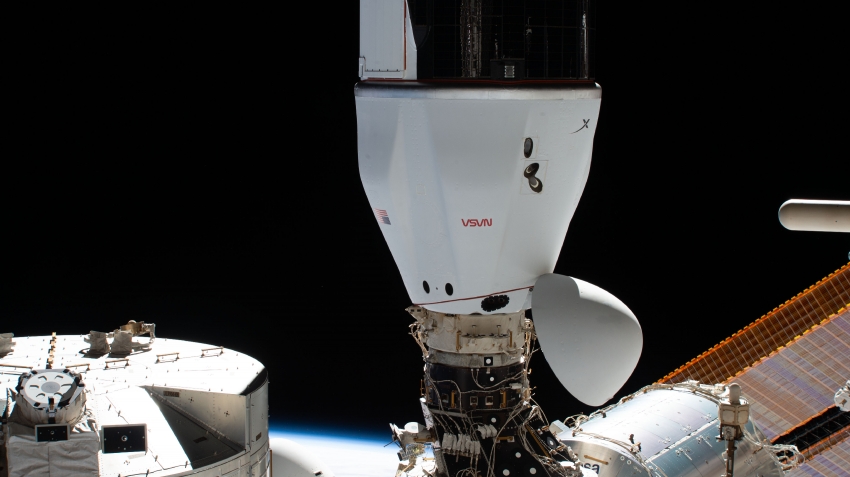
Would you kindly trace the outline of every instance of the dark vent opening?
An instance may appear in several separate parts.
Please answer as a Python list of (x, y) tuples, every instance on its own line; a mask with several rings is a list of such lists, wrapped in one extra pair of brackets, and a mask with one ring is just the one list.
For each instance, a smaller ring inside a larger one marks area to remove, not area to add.
[(831, 406), (827, 411), (792, 430), (787, 434), (776, 439), (773, 444), (796, 445), (801, 452), (831, 435), (850, 430), (850, 413), (843, 412), (835, 406)]
[(501, 309), (507, 306), (510, 300), (507, 295), (495, 295), (486, 298), (482, 300), (481, 305), (482, 310), (487, 312), (491, 312), (496, 310)]

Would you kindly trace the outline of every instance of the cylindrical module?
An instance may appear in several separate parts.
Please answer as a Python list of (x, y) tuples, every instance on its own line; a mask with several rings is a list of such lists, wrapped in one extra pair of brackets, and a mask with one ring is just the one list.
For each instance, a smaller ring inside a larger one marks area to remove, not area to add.
[[(751, 419), (742, 426), (742, 434), (734, 440), (727, 441), (719, 437), (721, 423), (718, 417), (718, 409), (729, 388), (722, 385), (711, 386), (690, 382), (676, 385), (652, 385), (622, 399), (617, 403), (597, 411), (589, 416), (578, 416), (566, 424), (556, 421), (550, 425), (562, 444), (568, 445), (580, 458), (584, 468), (609, 475), (642, 475), (652, 477), (697, 477), (709, 475), (720, 476), (734, 464), (735, 475), (750, 476), (779, 477), (783, 475), (783, 458), (789, 463), (795, 458), (789, 446), (772, 446)], [(730, 457), (729, 448), (737, 448)]]

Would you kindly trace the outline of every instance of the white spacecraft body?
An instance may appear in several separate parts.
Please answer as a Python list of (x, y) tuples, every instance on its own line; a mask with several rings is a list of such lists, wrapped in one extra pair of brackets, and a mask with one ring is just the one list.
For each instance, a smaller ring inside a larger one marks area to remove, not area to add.
[[(521, 86), (459, 85), (450, 87), (416, 83), (358, 83), (356, 93), (361, 180), (413, 303), (438, 312), (470, 314), (512, 313), (529, 308), (529, 293), (539, 276), (552, 272), (589, 172), (594, 132), (602, 94), (599, 86)], [(497, 309), (482, 309), (483, 297), (507, 295), (507, 304)], [(533, 191), (528, 179), (542, 184), (542, 190)], [(534, 164), (536, 171), (531, 178), (524, 172)]]
[[(728, 394), (728, 387), (721, 385), (711, 386), (690, 382), (677, 385), (652, 385), (622, 399), (617, 403), (586, 416), (579, 416), (569, 419), (567, 424), (555, 420), (550, 427), (562, 443), (569, 446), (580, 458), (582, 467), (610, 476), (629, 476), (633, 475), (683, 477), (722, 476), (726, 468), (727, 443), (718, 438), (720, 424), (719, 409)], [(781, 477), (800, 457), (793, 446), (772, 445), (748, 416), (742, 416), (743, 438), (736, 442), (734, 475), (772, 477)]]
[[(560, 443), (548, 450), (538, 437), (549, 435), (543, 413), (533, 404), (527, 374), (535, 329), (545, 355), (567, 389), (587, 404), (602, 405), (618, 391), (636, 366), (642, 347), (641, 327), (629, 309), (609, 293), (583, 281), (551, 275), (588, 176), (594, 136), (601, 103), (601, 88), (589, 80), (542, 82), (471, 80), (417, 81), (417, 53), (406, 1), (362, 0), (360, 23), (360, 82), (355, 86), (359, 167), (365, 193), (414, 305), (407, 309), (417, 322), (410, 327), (426, 362), (421, 400), (439, 475), (494, 473), (498, 475), (579, 475)], [(395, 433), (402, 462), (407, 459), (406, 432)], [(613, 363), (617, 368), (594, 376), (592, 389), (583, 377)], [(505, 65), (505, 78), (516, 78), (516, 65)], [(409, 475), (413, 460), (399, 466), (399, 475)]]
[(778, 212), (780, 223), (789, 230), (806, 231), (837, 232), (850, 233), (850, 201), (791, 199), (782, 204)]
[[(454, 322), (471, 337), (481, 334), (475, 315), (504, 316), (532, 308), (532, 295), (554, 306), (534, 310), (535, 325), (547, 327), (551, 342), (580, 339), (588, 353), (577, 352), (578, 347), (540, 344), (551, 364), (570, 363), (558, 376), (567, 388), (587, 404), (602, 405), (622, 386), (637, 364), (643, 344), (638, 321), (623, 303), (596, 286), (595, 309), (608, 308), (608, 314), (577, 315), (587, 294), (577, 292), (575, 301), (559, 301), (558, 297), (575, 291), (574, 281), (552, 282), (542, 298), (539, 291), (532, 293), (539, 278), (552, 273), (589, 173), (593, 142), (601, 101), (601, 88), (593, 82), (527, 83), (504, 84), (485, 82), (449, 83), (416, 81), (416, 54), (406, 2), (363, 0), (361, 4), (361, 79), (355, 88), (360, 176), (369, 201), (413, 303), (433, 312), (456, 315)], [(607, 373), (601, 383), (597, 378), (593, 390), (577, 391), (573, 371), (575, 363), (591, 363), (615, 361), (622, 372)], [(457, 347), (457, 353), (480, 354), (481, 350)], [(511, 343), (505, 342), (500, 351), (506, 353)]]
[(131, 337), (129, 354), (90, 354), (92, 337), (85, 335), (11, 337), (10, 333), (0, 358), (0, 477), (46, 476), (167, 476), (192, 475), (212, 477), (270, 476), (271, 457), (268, 438), (268, 382), (265, 367), (251, 356), (226, 348), (167, 338)]
[[(574, 347), (549, 347), (541, 340), (543, 352), (556, 366), (560, 362), (595, 362), (595, 358), (616, 361), (618, 372), (605, 373), (606, 378), (585, 394), (575, 391), (574, 395), (591, 405), (604, 404), (625, 382), (639, 360), (643, 337), (636, 319), (624, 304), (602, 289), (583, 282), (594, 294), (576, 293), (572, 302), (558, 299), (576, 290), (573, 280), (554, 281), (542, 291), (532, 293), (539, 277), (551, 274), (589, 173), (593, 136), (601, 100), (599, 85), (518, 85), (514, 87), (480, 84), (446, 86), (426, 83), (364, 82), (356, 86), (359, 164), (363, 187), (413, 303), (431, 311), (462, 316), (511, 314), (532, 308), (532, 295), (553, 306), (535, 308), (535, 324), (549, 327), (551, 340), (580, 339), (589, 353), (581, 353)], [(606, 310), (606, 315), (580, 315), (585, 299)], [(573, 371), (571, 366), (558, 376), (572, 393), (578, 381), (563, 379)], [(562, 325), (569, 317), (584, 329)], [(613, 346), (614, 340), (630, 346)]]
[[(411, 307), (432, 363), (459, 367), (504, 366), (522, 362), (522, 349), (527, 349), (525, 312), (535, 303), (534, 322), (544, 354), (567, 389), (586, 404), (603, 405), (625, 383), (637, 363), (642, 347), (642, 331), (633, 313), (617, 298), (594, 285), (567, 277), (551, 275), (571, 219), (587, 179), (600, 97), (599, 85), (519, 85), (512, 87), (482, 84), (449, 86), (424, 83), (364, 82), (355, 87), (360, 172), (366, 194), (415, 307)], [(526, 380), (505, 393), (531, 397)], [(593, 375), (593, 387), (586, 386), (588, 374)]]

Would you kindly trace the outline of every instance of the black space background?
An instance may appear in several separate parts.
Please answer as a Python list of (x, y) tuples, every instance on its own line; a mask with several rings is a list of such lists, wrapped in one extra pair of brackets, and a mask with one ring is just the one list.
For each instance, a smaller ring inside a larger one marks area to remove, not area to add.
[[(221, 345), (254, 355), (270, 369), (272, 420), (290, 426), (383, 434), (388, 423), (421, 420), (418, 401), (422, 356), (407, 334), (409, 299), (363, 192), (358, 176), (354, 98), (358, 51), (358, 2), (269, 8), (208, 6), (83, 12), (32, 12), (5, 15), (4, 70), (0, 226), (0, 331), (24, 335), (109, 331), (131, 319), (156, 322), (159, 335)], [(613, 292), (635, 312), (644, 327), (643, 358), (623, 394), (652, 382), (848, 262), (849, 235), (786, 231), (777, 220), (777, 208), (788, 198), (850, 199), (850, 163), (846, 151), (844, 39), (839, 20), (798, 7), (628, 2), (599, 3), (597, 79), (604, 91), (590, 177), (555, 271), (584, 279)], [(536, 398), (552, 419), (587, 410), (569, 396), (538, 353), (532, 363)]]

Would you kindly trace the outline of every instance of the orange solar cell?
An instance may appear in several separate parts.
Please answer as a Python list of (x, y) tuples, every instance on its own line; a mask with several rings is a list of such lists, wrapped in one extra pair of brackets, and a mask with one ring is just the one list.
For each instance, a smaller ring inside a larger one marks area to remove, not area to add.
[(661, 379), (659, 383), (676, 383), (688, 380), (697, 380), (704, 383), (724, 382), (789, 343), (797, 337), (850, 304), (850, 263), (849, 263), (779, 307), (770, 312), (722, 342)]
[(845, 310), (813, 328), (782, 349), (739, 374), (733, 380), (741, 385), (746, 395), (752, 399), (752, 415), (766, 436), (771, 440), (800, 425), (834, 405), (833, 397), (835, 392), (844, 385), (850, 375), (850, 310)]
[[(708, 383), (739, 383), (751, 401), (751, 415), (769, 439), (779, 441), (794, 429), (803, 430), (834, 409), (833, 394), (850, 378), (850, 262), (811, 287), (660, 380), (659, 383), (675, 383), (692, 380)], [(788, 475), (793, 477), (816, 476), (850, 476), (850, 426), (847, 426), (803, 450), (806, 462)]]

